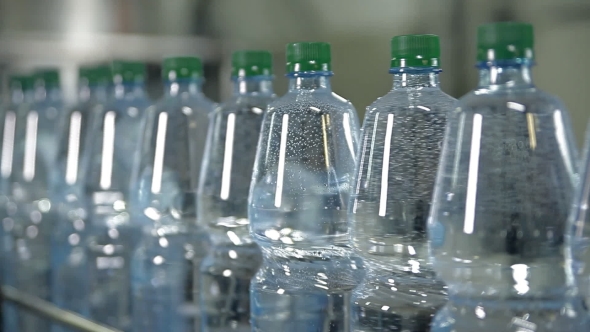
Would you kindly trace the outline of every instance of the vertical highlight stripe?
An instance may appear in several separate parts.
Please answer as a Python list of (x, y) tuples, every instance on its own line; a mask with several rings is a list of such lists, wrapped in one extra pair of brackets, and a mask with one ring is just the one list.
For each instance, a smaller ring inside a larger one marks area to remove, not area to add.
[(381, 187), (380, 199), (379, 208), (379, 216), (386, 216), (387, 199), (388, 183), (389, 163), (391, 143), (393, 125), (394, 121), (394, 114), (389, 114), (387, 118), (387, 123), (383, 156)]
[(477, 190), (479, 161), (481, 140), (482, 120), (482, 114), (475, 114), (473, 118), (472, 138), (471, 143), (471, 149), (469, 165), (467, 189), (466, 206), (464, 225), (463, 231), (467, 234), (472, 234), (474, 230), (474, 226), (475, 210)]
[(230, 189), (231, 181), (231, 175), (233, 159), (234, 131), (235, 133), (235, 121), (236, 115), (232, 113), (228, 115), (226, 131), (225, 147), (224, 154), (224, 158), (222, 170), (222, 176), (221, 191), (220, 195), (221, 199), (226, 200), (229, 198)]
[(5, 116), (4, 133), (3, 132), (2, 151), (0, 165), (0, 171), (3, 178), (9, 178), (12, 173), (12, 166), (13, 162), (14, 146), (16, 119), (16, 114), (12, 111), (8, 111)]
[(115, 128), (115, 122), (116, 114), (114, 111), (110, 111), (105, 114), (104, 122), (103, 143), (102, 149), (101, 168), (100, 185), (102, 189), (106, 189), (110, 188), (112, 175), (114, 152)]
[(277, 176), (277, 182), (275, 196), (275, 207), (280, 207), (282, 203), (282, 196), (284, 175), (285, 159), (288, 130), (289, 115), (284, 113), (282, 120), (282, 126), (280, 147), (279, 156), (279, 160)]
[(81, 123), (82, 117), (80, 112), (76, 111), (72, 113), (70, 120), (70, 129), (68, 137), (68, 147), (66, 165), (66, 173), (65, 180), (68, 185), (73, 185), (77, 180), (80, 149), (80, 139)]
[(350, 115), (347, 113), (345, 113), (343, 119), (343, 127), (346, 141), (351, 155), (356, 159), (356, 157), (351, 130)]
[(38, 114), (36, 111), (32, 111), (27, 115), (26, 124), (25, 145), (23, 173), (23, 177), (25, 181), (30, 181), (34, 178), (35, 174), (36, 152), (37, 146)]
[(163, 168), (165, 149), (166, 137), (167, 129), (167, 125), (168, 113), (162, 112), (158, 117), (158, 124), (156, 138), (156, 144), (154, 158), (154, 163), (152, 181), (151, 192), (155, 194), (159, 193), (161, 189), (163, 173)]

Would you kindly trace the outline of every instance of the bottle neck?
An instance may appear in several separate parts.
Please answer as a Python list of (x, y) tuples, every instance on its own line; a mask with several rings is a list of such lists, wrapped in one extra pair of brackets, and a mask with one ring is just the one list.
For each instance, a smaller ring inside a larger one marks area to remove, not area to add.
[(234, 77), (233, 79), (234, 85), (233, 83), (234, 88), (233, 95), (271, 95), (274, 93), (273, 90), (272, 77), (268, 76), (254, 76), (252, 77)]
[(430, 88), (439, 88), (439, 74), (440, 70), (436, 69), (430, 69), (426, 70), (409, 71), (399, 72), (394, 71), (393, 80), (393, 90), (403, 89)]
[(143, 97), (145, 96), (145, 84), (142, 82), (134, 82), (130, 83), (126, 82), (122, 82), (124, 83), (115, 84), (113, 88), (114, 94), (115, 99), (131, 99)]
[(331, 88), (330, 77), (327, 75), (299, 75), (295, 76), (293, 75), (289, 75), (289, 92), (298, 91), (320, 91), (331, 92)]
[(184, 81), (177, 81), (171, 82), (169, 81), (164, 83), (164, 93), (166, 97), (174, 97), (185, 94), (192, 95), (197, 95), (202, 94), (202, 81), (198, 80), (188, 80)]
[(81, 85), (78, 90), (78, 100), (81, 102), (87, 102), (91, 100), (104, 100), (107, 98), (109, 89), (107, 85)]
[(533, 64), (529, 61), (524, 62), (515, 60), (510, 60), (499, 63), (482, 63), (478, 65), (479, 71), (479, 87), (511, 88), (520, 87), (533, 87), (531, 68)]
[[(36, 102), (55, 101), (60, 101), (62, 98), (61, 89), (58, 87), (51, 87), (47, 88), (43, 87), (37, 87), (34, 91), (34, 101)], [(26, 95), (25, 98), (26, 100)]]

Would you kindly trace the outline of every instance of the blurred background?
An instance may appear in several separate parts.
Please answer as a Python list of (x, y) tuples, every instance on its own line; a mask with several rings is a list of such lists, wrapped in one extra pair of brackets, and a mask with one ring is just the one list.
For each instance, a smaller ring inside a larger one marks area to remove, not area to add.
[(571, 113), (577, 139), (581, 142), (590, 111), (590, 1), (557, 0), (347, 0), (46, 0), (0, 0), (0, 74), (3, 83), (10, 73), (26, 72), (38, 67), (59, 66), (66, 98), (73, 100), (76, 95), (77, 69), (79, 65), (104, 61), (115, 58), (144, 60), (149, 64), (149, 93), (155, 99), (161, 95), (160, 62), (163, 56), (199, 54), (205, 62), (206, 94), (219, 102), (231, 92), (229, 57), (232, 51), (245, 48), (270, 50), (275, 55), (276, 92), (285, 93), (287, 83), (284, 77), (284, 48), (286, 43), (306, 40), (331, 42), (333, 47), (334, 91), (352, 101), (362, 118), (366, 106), (390, 89), (392, 79), (388, 73), (389, 59), (389, 40), (393, 35), (413, 33), (433, 33), (441, 36), (443, 73), (441, 77), (443, 89), (457, 98), (474, 87), (478, 77), (474, 68), (475, 48), (475, 30), (477, 25), (493, 21), (512, 20), (528, 21), (535, 25), (537, 66), (534, 72), (537, 85), (563, 99)]

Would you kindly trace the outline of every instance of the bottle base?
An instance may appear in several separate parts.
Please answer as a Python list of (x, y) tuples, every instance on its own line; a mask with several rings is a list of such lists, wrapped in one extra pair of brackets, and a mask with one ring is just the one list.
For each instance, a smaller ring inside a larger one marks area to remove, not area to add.
[(462, 301), (451, 300), (438, 312), (433, 321), (431, 332), (471, 332), (475, 331), (512, 332), (577, 332), (590, 330), (590, 322), (587, 310), (581, 298), (571, 298), (567, 298), (542, 301), (530, 299), (504, 301), (500, 299), (496, 301), (489, 300), (481, 301), (474, 300)]
[(397, 332), (401, 331), (416, 332), (429, 331), (432, 319), (436, 313), (445, 303), (447, 298), (445, 285), (432, 279), (417, 278), (412, 276), (401, 276), (391, 273), (385, 276), (366, 278), (364, 282), (356, 288), (352, 295), (351, 308), (351, 330), (358, 332)]

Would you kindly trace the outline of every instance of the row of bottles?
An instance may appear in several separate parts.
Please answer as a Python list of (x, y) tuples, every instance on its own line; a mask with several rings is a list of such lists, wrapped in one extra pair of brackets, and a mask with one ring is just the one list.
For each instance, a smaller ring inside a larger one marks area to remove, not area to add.
[[(440, 90), (438, 77), (441, 70), (439, 38), (434, 35), (395, 36), (391, 42), (392, 90), (368, 107), (361, 129), (353, 104), (331, 91), (331, 45), (319, 42), (292, 43), (286, 50), (289, 91), (278, 99), (273, 91), (272, 54), (264, 51), (239, 51), (232, 55), (233, 96), (218, 106), (202, 94), (203, 66), (197, 57), (165, 58), (162, 68), (165, 96), (154, 104), (145, 94), (145, 68), (142, 63), (122, 61), (80, 70), (79, 104), (67, 108), (60, 99), (58, 72), (49, 70), (11, 80), (11, 99), (2, 107), (0, 178), (0, 239), (1, 281), (64, 308), (123, 331), (406, 331), (469, 332), (474, 330), (519, 332), (585, 331), (590, 329), (590, 317), (585, 306), (589, 294), (587, 210), (590, 179), (586, 159), (576, 195), (578, 159), (567, 112), (560, 101), (533, 86), (534, 40), (532, 25), (520, 23), (496, 23), (478, 27), (477, 52), (479, 87), (457, 101)], [(70, 330), (7, 304), (3, 305), (4, 329), (11, 332), (48, 331), (65, 332)]]

